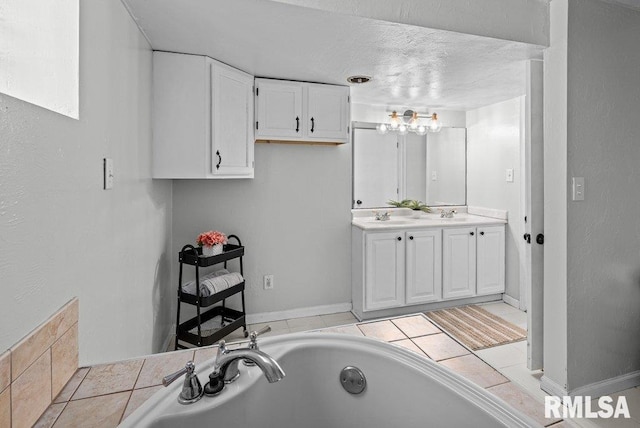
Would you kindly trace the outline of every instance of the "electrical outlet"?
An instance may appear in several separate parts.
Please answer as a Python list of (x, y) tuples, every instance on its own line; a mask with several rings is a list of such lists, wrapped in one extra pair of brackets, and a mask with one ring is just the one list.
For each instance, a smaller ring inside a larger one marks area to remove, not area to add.
[(263, 285), (265, 290), (270, 290), (274, 288), (274, 275), (264, 275), (263, 280)]

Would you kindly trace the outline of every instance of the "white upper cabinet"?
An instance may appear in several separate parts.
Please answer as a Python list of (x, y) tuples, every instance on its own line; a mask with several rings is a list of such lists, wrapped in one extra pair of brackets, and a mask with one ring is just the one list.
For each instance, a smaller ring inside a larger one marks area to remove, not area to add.
[(302, 97), (303, 89), (300, 83), (265, 79), (256, 79), (256, 132), (256, 139), (284, 138), (291, 139), (301, 139), (303, 134), (302, 129)]
[(212, 171), (213, 175), (253, 177), (254, 136), (253, 131), (253, 76), (247, 74), (220, 63), (212, 61), (213, 108), (212, 117), (213, 148)]
[(329, 141), (347, 141), (349, 113), (348, 104), (349, 88), (347, 87), (315, 84), (306, 84), (306, 114), (307, 122), (305, 128), (305, 137), (310, 140)]
[(154, 52), (153, 87), (153, 177), (174, 179), (187, 178), (253, 178), (254, 172), (253, 93), (253, 76), (204, 56), (159, 52)]
[(256, 140), (272, 140), (314, 142), (347, 143), (348, 139), (349, 107), (349, 87), (257, 78), (256, 83), (256, 119), (255, 134)]

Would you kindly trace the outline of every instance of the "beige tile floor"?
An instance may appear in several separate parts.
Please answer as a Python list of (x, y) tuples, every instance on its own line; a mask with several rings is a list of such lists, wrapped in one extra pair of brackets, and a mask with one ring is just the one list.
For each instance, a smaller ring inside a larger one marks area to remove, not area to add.
[[(600, 424), (582, 423), (577, 425), (572, 422), (544, 419), (543, 409), (544, 393), (538, 387), (539, 372), (529, 372), (526, 368), (526, 342), (519, 342), (472, 353), (433, 324), (421, 314), (360, 323), (349, 313), (342, 313), (269, 322), (272, 329), (266, 336), (302, 331), (323, 331), (374, 337), (408, 349), (445, 366), (500, 397), (544, 425), (559, 428), (570, 426), (575, 427), (640, 427), (638, 420), (622, 421), (606, 421)], [(217, 348), (214, 346), (166, 353), (142, 359), (126, 361), (80, 369), (71, 380), (37, 423), (35, 427), (114, 427), (152, 395), (161, 388), (161, 378), (168, 373), (182, 368), (187, 360), (192, 359), (198, 363), (214, 357)], [(487, 310), (526, 328), (525, 314), (503, 303), (491, 303), (483, 306)], [(623, 392), (628, 398), (632, 416), (640, 414), (640, 388)], [(226, 338), (233, 348), (246, 341), (241, 329)], [(249, 325), (249, 330), (258, 330), (268, 323)]]

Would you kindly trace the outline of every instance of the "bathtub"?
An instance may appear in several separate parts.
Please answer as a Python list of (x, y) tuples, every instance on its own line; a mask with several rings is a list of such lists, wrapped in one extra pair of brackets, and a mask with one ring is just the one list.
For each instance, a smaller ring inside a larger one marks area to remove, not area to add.
[[(534, 427), (538, 424), (489, 393), (445, 368), (401, 347), (368, 338), (326, 333), (300, 333), (260, 339), (259, 348), (277, 360), (287, 376), (278, 383), (268, 383), (257, 366), (249, 368), (240, 363), (241, 377), (216, 396), (203, 398), (192, 405), (181, 405), (176, 401), (183, 382), (178, 381), (153, 396), (124, 421), (120, 427), (147, 427), (154, 428), (187, 427), (256, 428), (332, 428), (391, 427), (395, 428), (454, 427)], [(366, 378), (366, 388), (361, 394), (351, 394), (344, 389), (339, 379), (341, 370), (348, 366), (355, 366), (363, 372)], [(195, 368), (204, 386), (215, 362), (211, 360)]]

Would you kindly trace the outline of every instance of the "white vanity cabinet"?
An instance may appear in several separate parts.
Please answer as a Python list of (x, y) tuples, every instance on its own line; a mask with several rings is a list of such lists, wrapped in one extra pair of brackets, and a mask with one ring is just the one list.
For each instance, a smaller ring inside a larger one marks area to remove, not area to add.
[(476, 268), (476, 276), (477, 280), (476, 289), (476, 295), (483, 295), (505, 292), (505, 226), (489, 226), (477, 228), (476, 249), (477, 247)]
[(427, 230), (415, 230), (405, 232), (406, 258), (405, 266), (406, 272), (406, 288), (405, 303), (409, 305), (437, 301), (442, 298), (442, 289), (440, 285), (442, 280), (441, 245), (441, 238), (442, 234), (440, 229), (431, 229)]
[(365, 276), (358, 282), (363, 285), (363, 293), (355, 300), (361, 300), (363, 309), (367, 311), (391, 308), (440, 300), (441, 296), (441, 229), (421, 230), (361, 233), (354, 230), (354, 239), (359, 239), (364, 246), (363, 251), (359, 255), (354, 252), (354, 256), (359, 257)]
[(155, 51), (153, 57), (153, 177), (174, 179), (187, 178), (254, 178), (253, 86), (254, 77), (208, 57)]
[(469, 302), (479, 301), (483, 296), (499, 295), (505, 291), (505, 225), (492, 223), (461, 226), (393, 228), (386, 227), (380, 222), (381, 228), (352, 226), (352, 293), (353, 311), (360, 319), (426, 310), (440, 302), (465, 298)]
[(469, 297), (475, 295), (476, 279), (476, 227), (463, 227), (465, 228), (445, 229), (443, 233), (443, 298), (447, 299)]
[(349, 87), (301, 82), (258, 78), (254, 80), (256, 85), (255, 104), (256, 117), (255, 128), (255, 140), (271, 140), (311, 142), (346, 143), (348, 139), (349, 107)]
[(443, 233), (443, 299), (470, 297), (476, 295), (483, 295), (501, 293), (505, 292), (505, 226), (485, 226), (483, 227), (470, 227), (445, 229)]
[(365, 308), (369, 310), (389, 308), (404, 305), (405, 261), (405, 243), (403, 242), (404, 232), (384, 232), (367, 234), (365, 240), (365, 298)]

